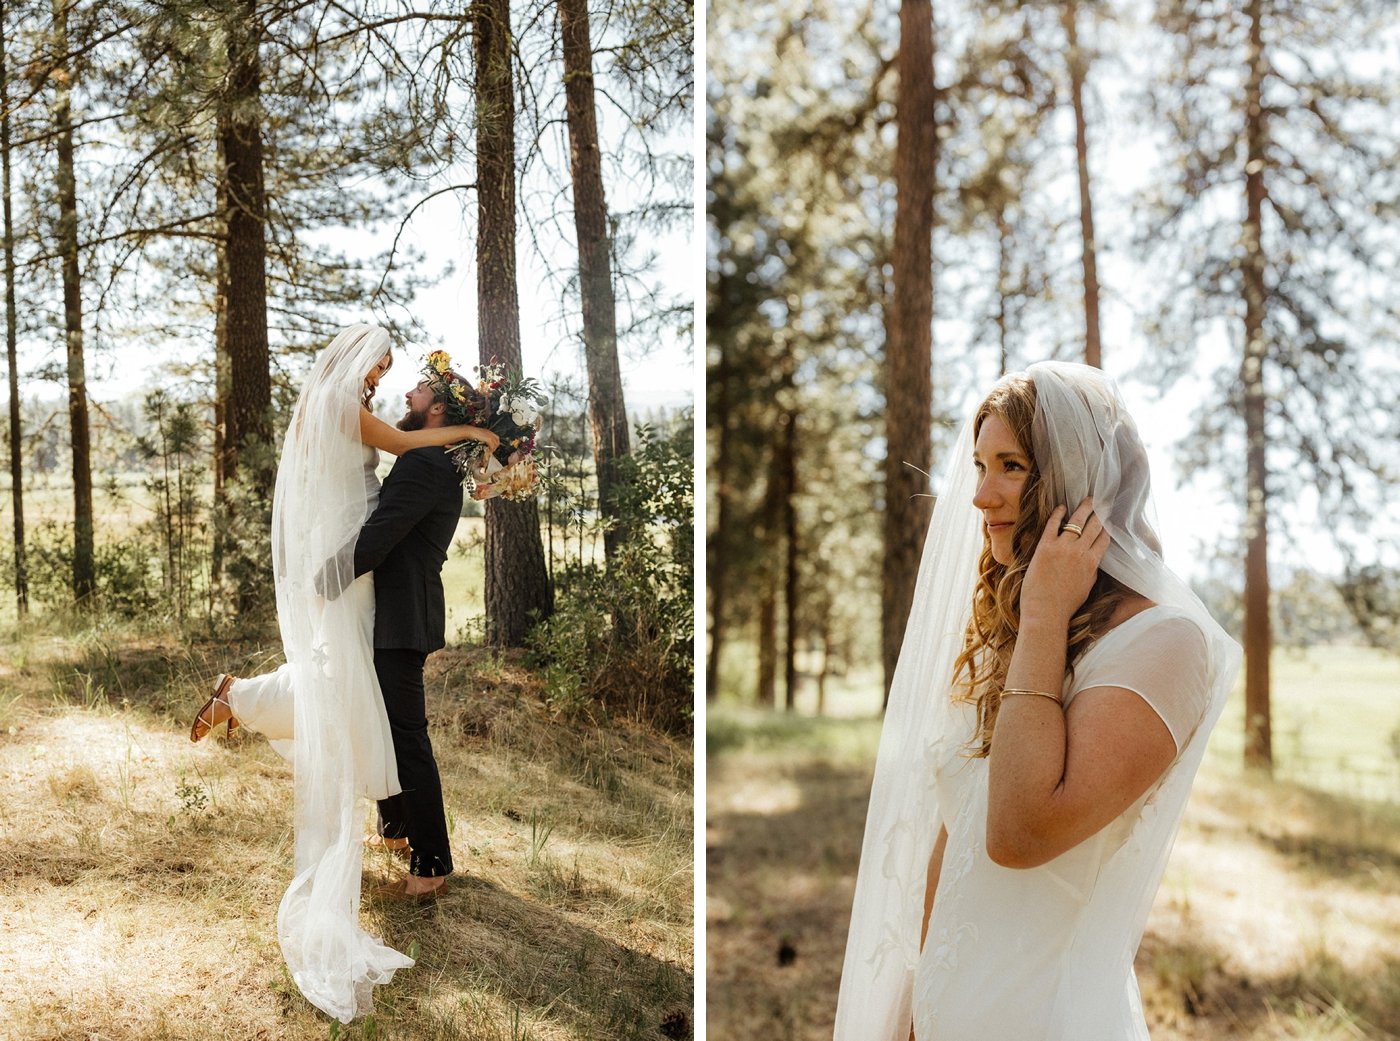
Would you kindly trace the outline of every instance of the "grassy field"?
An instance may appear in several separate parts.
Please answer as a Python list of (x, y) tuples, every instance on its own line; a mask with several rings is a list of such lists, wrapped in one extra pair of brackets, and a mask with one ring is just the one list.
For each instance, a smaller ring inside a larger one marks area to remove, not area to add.
[[(450, 642), (480, 643), (484, 627), (484, 517), (463, 517), (459, 521), (452, 548), (442, 573), (447, 602), (447, 637)], [(99, 544), (127, 537), (150, 523), (155, 515), (150, 494), (143, 486), (144, 476), (125, 472), (94, 485), (94, 514), (98, 521), (96, 539)], [(72, 524), (72, 488), (57, 478), (25, 488), (25, 521), (31, 538), (45, 523)], [(0, 528), (0, 566), (8, 583), (12, 563), (8, 507), (8, 483), (0, 479), (0, 511), (5, 511), (5, 523)], [(576, 537), (569, 539), (556, 531), (554, 550), (556, 562), (577, 558), (580, 549)], [(12, 593), (0, 584), (0, 626), (15, 625), (16, 612)], [(585, 541), (584, 552), (591, 555), (599, 548), (590, 541)], [(388, 456), (380, 471), (382, 477), (389, 471)], [(35, 604), (34, 611), (42, 615), (44, 606)], [(197, 603), (192, 610), (197, 614), (204, 606)], [(213, 495), (206, 489), (205, 499)], [(152, 560), (153, 573), (158, 564)]]
[[(1150, 919), (1137, 967), (1153, 1041), (1335, 1041), (1400, 1039), (1400, 723), (1400, 661), (1362, 648), (1324, 648), (1302, 655), (1279, 653), (1275, 665), (1276, 781), (1245, 777), (1239, 764), (1241, 707), (1233, 703), (1216, 732)], [(876, 677), (849, 676), (832, 685), (829, 719), (765, 714), (728, 705), (712, 708), (708, 716), (707, 931), (708, 1029), (714, 1038), (823, 1041), (830, 1036), (870, 778), (879, 732)], [(812, 704), (808, 689), (798, 705)]]
[[(690, 743), (617, 722), (569, 721), (552, 712), (543, 686), (519, 658), (465, 648), (432, 655), (427, 674), (432, 737), (443, 775), (457, 876), (448, 897), (426, 908), (400, 906), (366, 895), (361, 910), (364, 925), (419, 961), (378, 992), (375, 1015), (341, 1029), (303, 1000), (286, 974), (275, 935), (275, 913), (291, 868), (290, 768), (255, 735), (188, 743), (188, 719), (220, 669), (250, 674), (278, 660), (268, 644), (187, 644), (171, 634), (100, 625), (60, 632), (51, 624), (1, 632), (7, 651), (0, 666), (0, 996), (0, 1037), (3, 1041), (366, 1038), (496, 1041), (690, 1037), (693, 984), (692, 879), (692, 755)], [(366, 857), (364, 892), (402, 871), (386, 854)]]

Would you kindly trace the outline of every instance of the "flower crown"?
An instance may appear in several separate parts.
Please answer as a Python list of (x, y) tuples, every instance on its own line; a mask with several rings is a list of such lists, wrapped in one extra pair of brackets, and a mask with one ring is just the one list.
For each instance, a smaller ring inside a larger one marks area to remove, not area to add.
[(446, 407), (449, 420), (453, 425), (476, 424), (482, 420), (489, 409), (489, 402), (482, 400), (483, 396), (463, 377), (452, 369), (450, 355), (444, 351), (438, 350), (428, 353), (422, 371), (426, 383), (433, 393), (435, 401), (443, 403)]

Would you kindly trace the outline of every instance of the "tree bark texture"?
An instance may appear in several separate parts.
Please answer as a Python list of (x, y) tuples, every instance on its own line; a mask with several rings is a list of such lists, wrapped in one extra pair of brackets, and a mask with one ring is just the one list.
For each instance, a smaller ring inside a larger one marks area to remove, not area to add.
[[(522, 369), (515, 255), (515, 199), (514, 104), (509, 0), (480, 0), (474, 5), (478, 220), (477, 251), (479, 353), (483, 365), (494, 359), (515, 370)], [(486, 503), (485, 600), (489, 642), (496, 647), (522, 645), (533, 621), (546, 617), (553, 608), (535, 504), (531, 501), (512, 502), (496, 498)]]
[(884, 548), (882, 575), (882, 654), (887, 698), (911, 604), (922, 544), (930, 514), (926, 473), (931, 469), (932, 247), (934, 176), (937, 153), (931, 0), (903, 0), (900, 9), (900, 40), (898, 52), (897, 139), (895, 163), (896, 211), (893, 249), (893, 292), (886, 324), (886, 430)]
[[(54, 118), (57, 160), (58, 234), (62, 273), (69, 412), (74, 492), (74, 548), (72, 586), (75, 601), (81, 605), (89, 601), (95, 591), (90, 436), (86, 387), (74, 156), (73, 125), (71, 106), (72, 71), (60, 63), (53, 73), (55, 85)], [(68, 53), (68, 11), (72, 0), (53, 0), (54, 48), (59, 55)]]
[(22, 618), (28, 615), (28, 591), (22, 481), (23, 473), (17, 345), (17, 321), (11, 175), (11, 126), (8, 96), (9, 80), (7, 41), (8, 10), (4, 0), (0, 0), (0, 172), (0, 191), (3, 195), (3, 236), (6, 320), (6, 349), (10, 414), (8, 430), (12, 494), (14, 559), (14, 576), (17, 614)]
[(1267, 345), (1264, 323), (1266, 306), (1265, 259), (1262, 238), (1262, 211), (1266, 190), (1264, 178), (1268, 131), (1262, 102), (1265, 61), (1263, 46), (1261, 0), (1250, 0), (1246, 9), (1249, 26), (1248, 63), (1245, 97), (1246, 166), (1245, 171), (1246, 213), (1243, 231), (1244, 344), (1241, 380), (1243, 388), (1246, 441), (1246, 564), (1244, 606), (1246, 764), (1267, 769), (1272, 767), (1270, 691), (1271, 624), (1267, 540), (1268, 478), (1266, 454), (1266, 402), (1264, 376)]
[(579, 278), (586, 365), (589, 385), (589, 411), (601, 514), (607, 525), (604, 536), (605, 557), (610, 562), (622, 537), (616, 494), (622, 478), (615, 461), (630, 453), (630, 439), (618, 358), (615, 303), (611, 278), (611, 239), (602, 176), (595, 108), (592, 46), (590, 39), (587, 0), (560, 0), (558, 5), (565, 72), (566, 112), (570, 141), (575, 223), (579, 255)]
[(1078, 40), (1077, 29), (1078, 5), (1076, 0), (1065, 0), (1062, 13), (1068, 46), (1067, 56), (1076, 138), (1076, 155), (1079, 187), (1082, 248), (1083, 295), (1085, 319), (1085, 364), (1101, 367), (1099, 293), (1087, 140), (1087, 124), (1084, 105), (1086, 66)]
[[(218, 112), (218, 135), (224, 182), (221, 193), (226, 204), (224, 262), (226, 267), (224, 331), (228, 365), (227, 396), (223, 403), (222, 483), (234, 477), (244, 454), (269, 440), (268, 414), (271, 406), (270, 364), (266, 304), (266, 208), (262, 129), (260, 43), (262, 32), (257, 0), (235, 0), (229, 21), (227, 79)], [(265, 467), (255, 474), (243, 474), (243, 482), (258, 494), (271, 496), (272, 470)]]

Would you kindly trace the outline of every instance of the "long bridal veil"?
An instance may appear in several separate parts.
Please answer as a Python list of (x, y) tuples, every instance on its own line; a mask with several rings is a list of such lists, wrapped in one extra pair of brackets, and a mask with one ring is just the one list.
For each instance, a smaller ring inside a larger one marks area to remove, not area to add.
[[(1205, 715), (1136, 822), (1129, 838), (1105, 865), (1072, 935), (1065, 937), (1059, 987), (1054, 1007), (1048, 1010), (1046, 1037), (1054, 1041), (1140, 1037), (1140, 1019), (1120, 1022), (1125, 986), (1136, 1000), (1132, 961), (1205, 745), (1239, 667), (1241, 652), (1193, 593), (1163, 562), (1152, 509), (1147, 456), (1114, 381), (1096, 368), (1050, 361), (1029, 367), (1037, 397), (1032, 449), (1057, 501), (1073, 507), (1090, 495), (1112, 541), (1100, 568), (1155, 602), (1181, 609), (1205, 635), (1210, 700)], [(947, 808), (937, 805), (933, 772), (944, 743), (970, 731), (969, 708), (950, 699), (953, 663), (966, 633), (983, 534), (979, 512), (973, 507), (972, 422), (967, 422), (944, 468), (882, 731), (855, 892), (836, 1018), (835, 1041), (907, 1041), (910, 1032), (912, 983), (918, 955), (927, 863)]]
[(344, 1023), (372, 1009), (372, 989), (414, 962), (361, 929), (358, 916), (363, 849), (361, 797), (377, 799), (399, 792), (388, 723), (373, 664), (373, 577), (356, 580), (353, 570), (354, 544), (378, 491), (358, 429), (364, 378), (389, 348), (388, 333), (374, 326), (354, 325), (341, 330), (318, 358), (306, 380), (285, 436), (274, 492), (272, 546), (278, 616), (294, 699), (295, 875), (278, 908), (278, 938), (297, 988), (317, 1007)]

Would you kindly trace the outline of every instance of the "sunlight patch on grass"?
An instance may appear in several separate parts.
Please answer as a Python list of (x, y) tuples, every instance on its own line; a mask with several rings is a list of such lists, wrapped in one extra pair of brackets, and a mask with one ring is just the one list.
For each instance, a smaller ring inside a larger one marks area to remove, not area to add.
[(828, 718), (719, 705), (710, 707), (706, 723), (706, 746), (712, 763), (733, 752), (769, 753), (801, 759), (815, 757), (843, 764), (866, 763), (872, 771), (879, 739), (882, 720), (878, 717), (850, 718)]
[[(1400, 801), (1400, 672), (1400, 658), (1369, 647), (1316, 647), (1303, 652), (1278, 650), (1271, 661), (1273, 684), (1271, 703), (1276, 777), (1338, 793), (1378, 801)], [(1241, 680), (1214, 731), (1207, 754), (1211, 762), (1240, 763), (1243, 747), (1243, 697)]]
[[(259, 737), (243, 732), (190, 745), (184, 728), (218, 665), (255, 651), (201, 646), (166, 652), (105, 637), (108, 646), (62, 640), (44, 652), (36, 638), (15, 712), (16, 734), (0, 733), (0, 781), (8, 794), (0, 815), (0, 958), (7, 971), (0, 1001), (0, 1036), (203, 1041), (210, 1037), (325, 1038), (328, 1022), (301, 997), (284, 972), (274, 918), (291, 870), (291, 769)], [(447, 896), (431, 907), (395, 905), (366, 895), (361, 921), (399, 949), (418, 948), (418, 965), (379, 990), (377, 1013), (340, 1031), (340, 1038), (542, 1039), (653, 1038), (664, 1017), (689, 1011), (693, 983), (690, 899), (692, 884), (688, 743), (633, 728), (564, 723), (549, 716), (534, 676), (517, 664), (459, 652), (434, 657), (427, 676), (433, 741), (443, 777), (458, 873)], [(118, 676), (125, 699), (50, 695), (54, 669), (86, 682)], [(400, 862), (378, 852), (365, 857), (365, 891), (402, 873)], [(592, 974), (581, 986), (574, 976), (579, 963)]]

